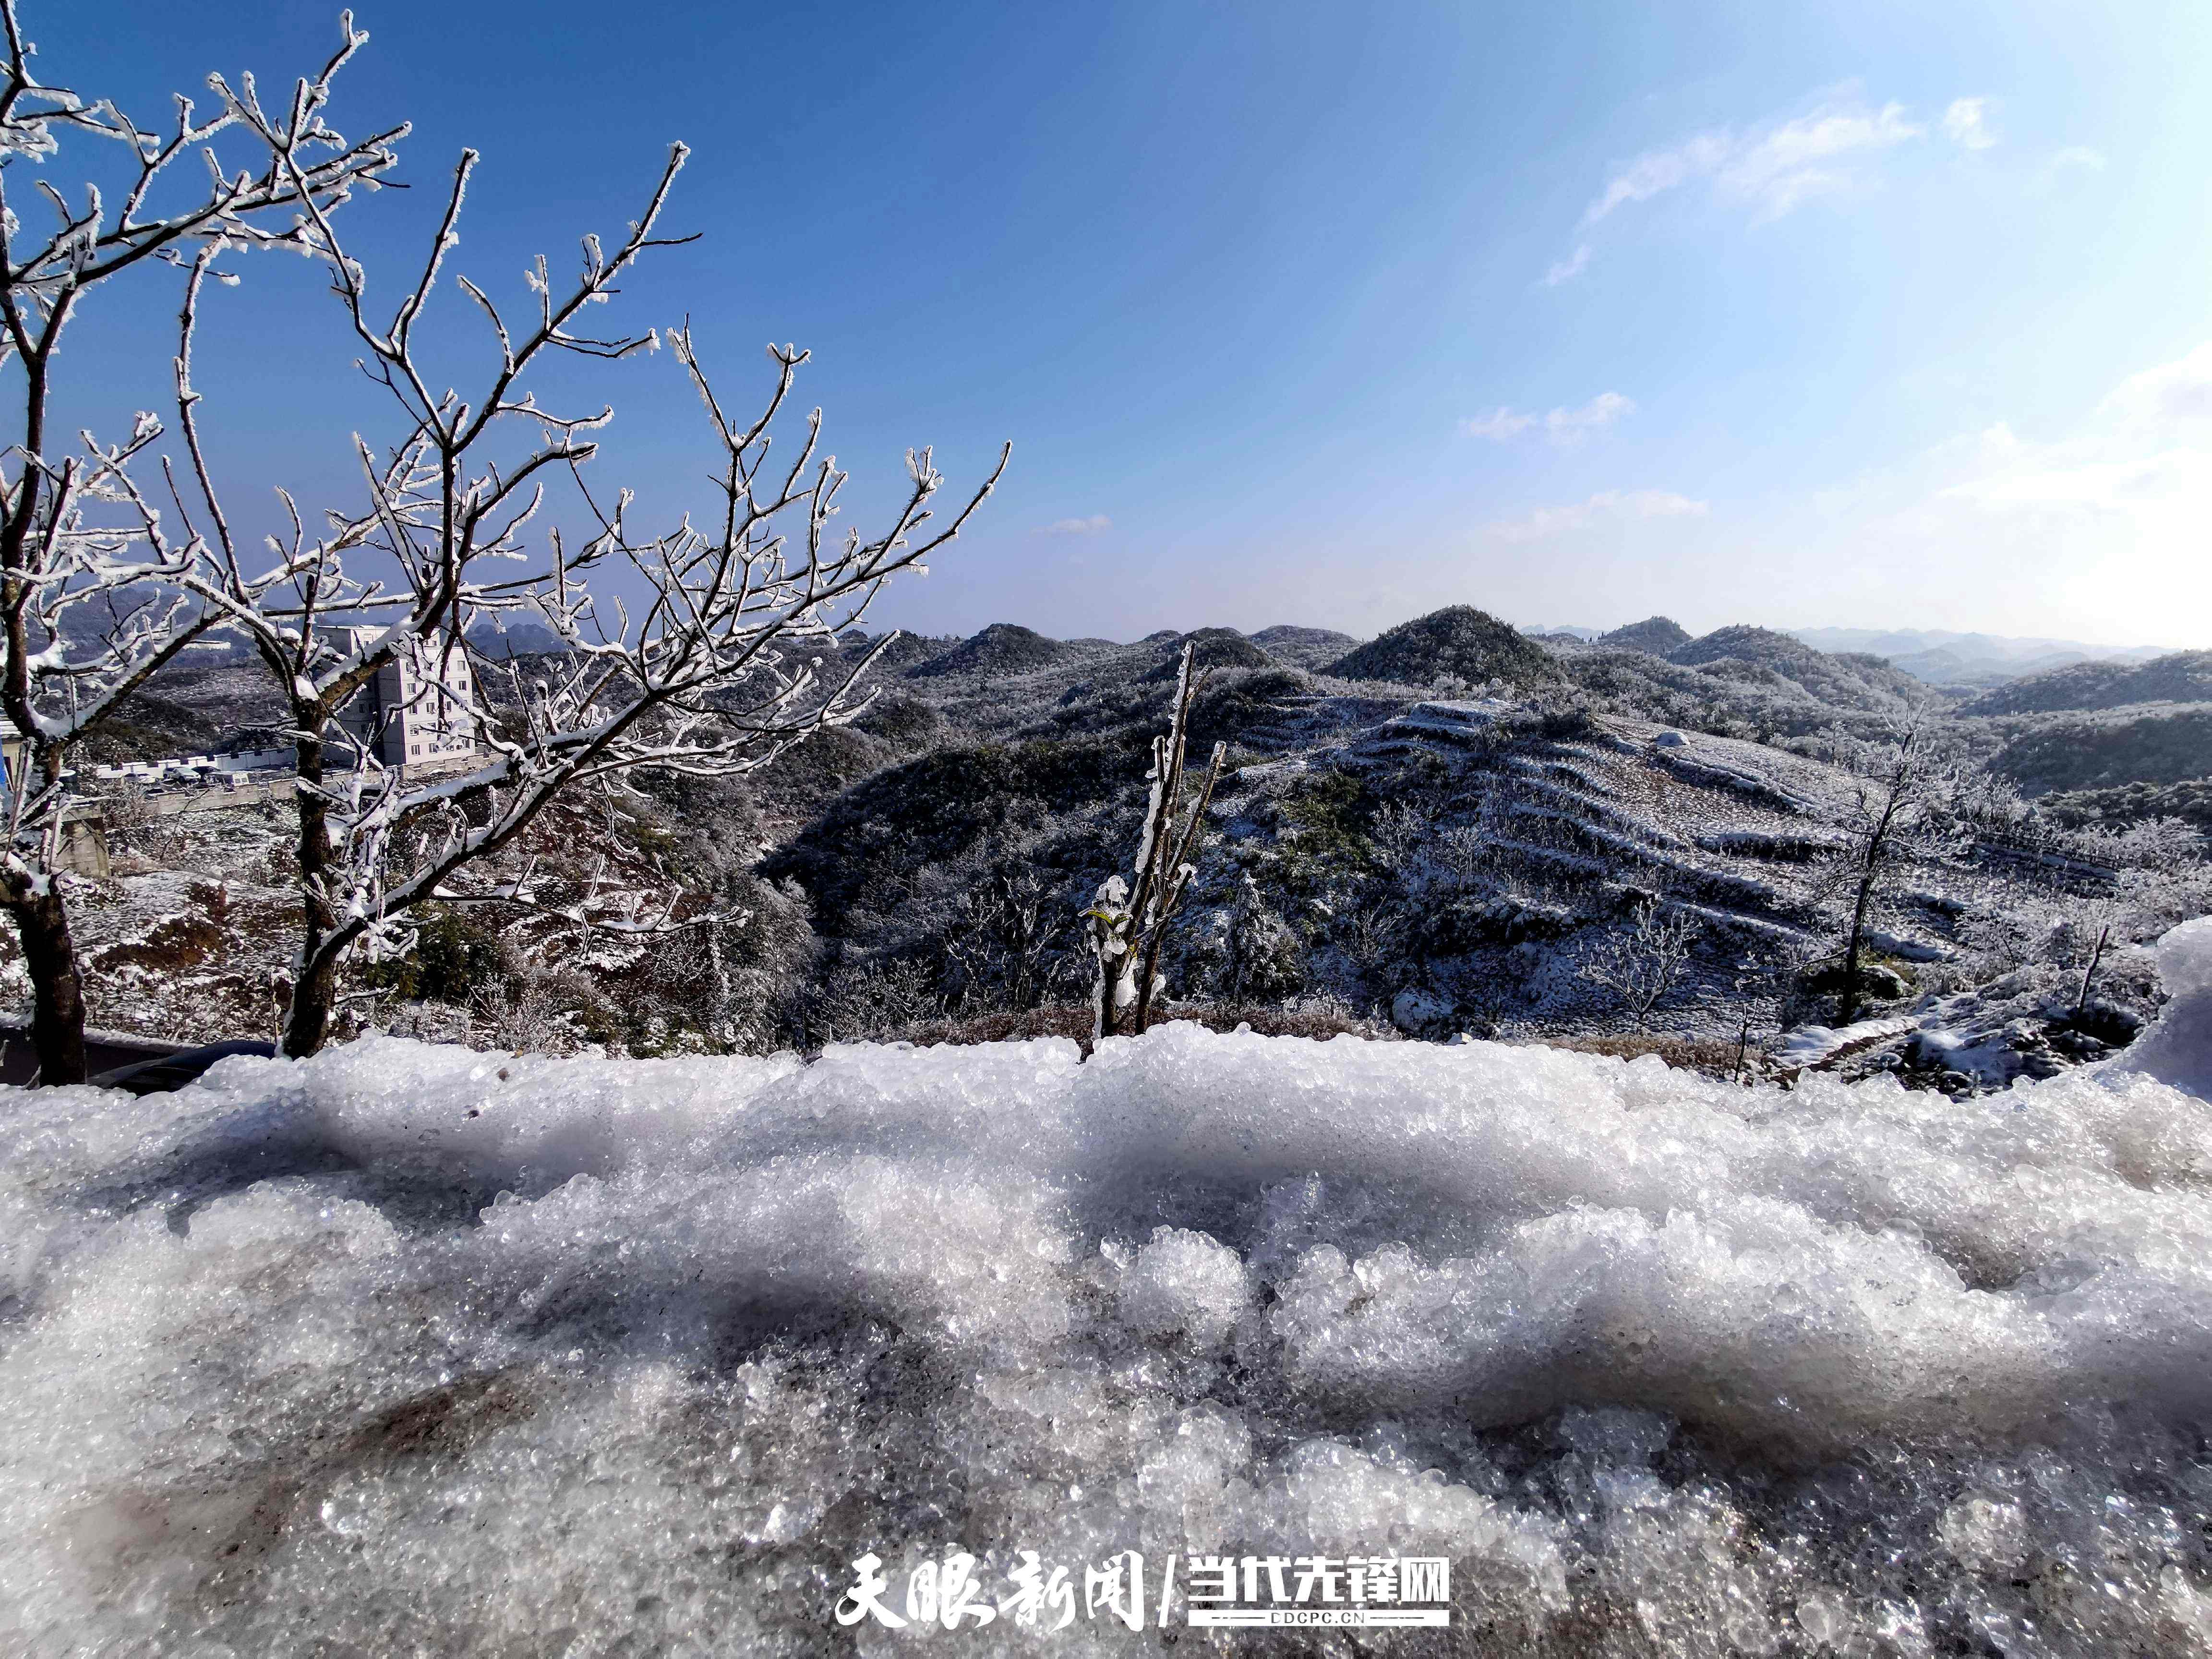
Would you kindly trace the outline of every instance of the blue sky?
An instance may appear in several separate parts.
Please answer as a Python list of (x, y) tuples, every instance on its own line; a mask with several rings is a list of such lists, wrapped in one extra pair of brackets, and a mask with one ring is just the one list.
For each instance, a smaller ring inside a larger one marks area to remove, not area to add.
[[(374, 40), (342, 85), (336, 119), (348, 131), (411, 118), (404, 174), (418, 187), (357, 204), (349, 231), (392, 291), (460, 145), (484, 152), (454, 268), (515, 296), (526, 258), (622, 225), (675, 137), (694, 147), (667, 223), (704, 236), (643, 271), (620, 302), (638, 327), (689, 316), (727, 391), (759, 382), (769, 337), (814, 350), (799, 395), (821, 405), (863, 524), (900, 481), (907, 445), (933, 442), (951, 493), (1012, 439), (1015, 465), (974, 532), (878, 616), (935, 632), (1014, 619), (1060, 635), (1294, 622), (1365, 633), (1445, 603), (1473, 603), (1517, 621), (1612, 625), (1663, 610), (1697, 630), (1733, 622), (1984, 629), (2129, 643), (2212, 644), (2211, 9), (2191, 3), (1431, 4), (846, 7), (372, 3), (359, 13)], [(234, 497), (345, 492), (347, 432), (380, 430), (309, 268), (267, 259), (210, 316), (202, 367)], [(302, 4), (23, 3), (48, 78), (150, 112), (214, 69), (287, 79), (335, 37), (335, 12)], [(620, 411), (599, 470), (659, 514), (702, 502), (709, 453), (674, 362), (667, 355), (559, 376), (554, 388)], [(84, 419), (161, 396), (167, 293), (92, 313), (72, 343)], [(460, 374), (473, 348), (459, 313), (443, 341)]]

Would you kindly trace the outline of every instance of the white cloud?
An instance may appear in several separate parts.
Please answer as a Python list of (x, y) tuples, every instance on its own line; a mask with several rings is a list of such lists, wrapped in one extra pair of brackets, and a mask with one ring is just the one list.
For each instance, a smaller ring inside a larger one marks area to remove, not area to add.
[(1989, 131), (1985, 124), (1988, 100), (1979, 97), (1966, 97), (1955, 100), (1947, 107), (1942, 118), (1943, 130), (1948, 137), (1965, 149), (1977, 150), (1990, 148), (1997, 142), (1995, 135)]
[(2100, 413), (2133, 432), (2164, 433), (2197, 429), (2212, 421), (2212, 342), (2207, 342), (2179, 360), (2130, 375), (2100, 404)]
[[(1911, 119), (1901, 103), (1871, 105), (1855, 94), (1838, 94), (1802, 116), (1768, 121), (1741, 131), (1727, 127), (1698, 133), (1671, 147), (1646, 151), (1616, 168), (1582, 216), (1581, 227), (1585, 232), (1620, 210), (1696, 184), (1705, 185), (1716, 200), (1749, 208), (1755, 220), (1779, 219), (1811, 198), (1864, 184), (1880, 155), (1925, 137), (1928, 128)], [(1963, 98), (1952, 101), (1942, 118), (1945, 131), (1967, 149), (1983, 149), (1996, 141), (1984, 126), (1985, 99)], [(1583, 242), (1547, 270), (1541, 285), (1556, 286), (1580, 274), (1591, 259), (1590, 244)]]
[(1471, 434), (1487, 438), (1496, 441), (1504, 441), (1537, 425), (1540, 417), (1531, 412), (1516, 411), (1501, 405), (1487, 416), (1470, 418), (1462, 422), (1463, 429)]
[[(1875, 107), (1857, 98), (1838, 98), (1795, 118), (1767, 122), (1741, 133), (1726, 128), (1701, 133), (1670, 148), (1648, 151), (1618, 168), (1585, 211), (1581, 222), (1587, 229), (1620, 209), (1700, 181), (1708, 183), (1717, 197), (1750, 205), (1761, 218), (1779, 217), (1811, 196), (1857, 182), (1871, 157), (1924, 136), (1926, 129), (1908, 118), (1903, 106), (1893, 102)], [(1978, 123), (1980, 100), (1960, 100), (1951, 109), (1972, 105)]]
[(2108, 165), (2107, 158), (2100, 151), (2089, 146), (2074, 145), (2061, 148), (2051, 155), (2048, 166), (2054, 170), (2069, 167), (2079, 167), (2094, 172), (2103, 172)]
[(1882, 104), (1882, 108), (1822, 108), (1747, 140), (1721, 169), (1720, 191), (1754, 204), (1764, 216), (1777, 219), (1805, 198), (1851, 182), (1851, 157), (1916, 139), (1925, 130), (1906, 121), (1903, 104)]
[(1753, 204), (1766, 217), (1779, 217), (1808, 197), (1850, 184), (1856, 159), (1922, 137), (1925, 130), (1906, 119), (1902, 106), (1892, 102), (1875, 111), (1863, 106), (1829, 106), (1747, 139), (1718, 172), (1717, 185), (1723, 192)]
[(1580, 502), (1537, 508), (1519, 519), (1495, 522), (1486, 527), (1490, 533), (1508, 543), (1528, 543), (1586, 530), (1601, 522), (1706, 516), (1709, 504), (1665, 490), (1601, 491)]
[(1503, 442), (1540, 426), (1553, 443), (1565, 446), (1578, 442), (1589, 432), (1602, 429), (1636, 410), (1633, 401), (1618, 392), (1603, 392), (1579, 408), (1555, 407), (1544, 416), (1501, 406), (1486, 416), (1464, 421), (1462, 428), (1469, 434)]
[(2212, 508), (2212, 341), (2185, 356), (2128, 377), (2102, 400), (2090, 421), (2069, 438), (2045, 444), (2021, 440), (2003, 422), (1979, 434), (1970, 445), (1951, 447), (1970, 458), (1961, 476), (1938, 490), (1940, 499), (1967, 501), (1989, 509), (2069, 510), (2128, 522), (2134, 530), (2171, 538), (2172, 551), (2199, 538), (2205, 513)]
[(2197, 631), (2182, 643), (2203, 644), (2202, 618), (2212, 615), (2212, 566), (2203, 557), (2203, 526), (2212, 520), (2212, 341), (2172, 361), (2125, 377), (2070, 429), (2046, 437), (2026, 435), (2012, 422), (1999, 422), (1939, 446), (1897, 474), (1871, 478), (1817, 503), (1802, 544), (1836, 568), (1856, 568), (1869, 580), (1901, 586), (1957, 615), (1970, 610), (1990, 618), (1981, 624), (2084, 637), (2170, 639)]
[(1735, 141), (1725, 133), (1702, 134), (1670, 150), (1645, 152), (1616, 173), (1583, 215), (1583, 225), (1594, 225), (1623, 204), (1644, 201), (1698, 178), (1711, 175), (1725, 162)]
[(1577, 276), (1586, 269), (1590, 260), (1592, 251), (1590, 245), (1586, 243), (1577, 246), (1572, 254), (1554, 263), (1547, 270), (1542, 280), (1542, 287), (1556, 287)]
[(1097, 514), (1082, 518), (1066, 518), (1034, 528), (1031, 534), (1056, 537), (1095, 535), (1112, 528), (1112, 520), (1105, 514)]

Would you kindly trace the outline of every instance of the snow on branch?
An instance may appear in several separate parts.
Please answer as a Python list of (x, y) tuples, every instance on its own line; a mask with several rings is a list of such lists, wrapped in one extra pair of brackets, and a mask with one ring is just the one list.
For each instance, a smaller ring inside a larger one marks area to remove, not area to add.
[(1186, 811), (1183, 797), (1188, 726), (1194, 703), (1212, 671), (1194, 671), (1195, 643), (1184, 642), (1166, 735), (1154, 737), (1147, 805), (1131, 882), (1115, 874), (1101, 885), (1088, 912), (1089, 939), (1098, 965), (1094, 995), (1094, 1035), (1115, 1035), (1126, 1013), (1138, 1035), (1147, 1030), (1153, 999), (1164, 988), (1158, 967), (1167, 931), (1193, 877), (1207, 809), (1224, 763), (1226, 744), (1214, 744), (1206, 773)]
[[(896, 634), (886, 634), (831, 684), (822, 679), (820, 652), (864, 617), (882, 586), (955, 538), (1003, 474), (1007, 451), (951, 520), (939, 527), (927, 504), (943, 485), (927, 450), (910, 455), (907, 496), (883, 534), (830, 544), (823, 534), (845, 476), (830, 459), (809, 465), (821, 417), (812, 414), (801, 459), (769, 489), (759, 484), (771, 420), (787, 398), (804, 353), (772, 348), (778, 378), (762, 417), (737, 426), (726, 419), (685, 327), (671, 335), (724, 448), (720, 511), (706, 529), (686, 519), (670, 532), (641, 538), (630, 530), (627, 494), (601, 510), (575, 461), (571, 466), (599, 530), (580, 546), (553, 534), (554, 567), (527, 602), (565, 647), (524, 669), (512, 660), (503, 666), (503, 720), (485, 726), (483, 765), (425, 782), (390, 781), (377, 796), (376, 816), (402, 825), (439, 816), (449, 828), (377, 896), (383, 909), (400, 909), (436, 894), (460, 866), (509, 842), (556, 798), (577, 785), (611, 784), (641, 769), (708, 777), (741, 775), (768, 763), (823, 727), (848, 723), (869, 705), (862, 680)], [(586, 579), (617, 560), (635, 577), (643, 599), (635, 609)], [(803, 522), (803, 546), (793, 548), (782, 520)], [(458, 802), (477, 802), (480, 818), (463, 823)]]
[[(209, 265), (196, 262), (186, 283), (177, 376), (178, 421), (189, 464), (170, 484), (199, 556), (178, 582), (206, 617), (246, 639), (284, 697), (299, 766), (300, 859), (306, 921), (285, 1047), (312, 1053), (336, 1004), (336, 965), (356, 945), (380, 949), (415, 904), (495, 891), (471, 867), (514, 846), (554, 801), (575, 790), (620, 791), (638, 769), (717, 776), (748, 772), (868, 706), (860, 681), (893, 636), (879, 641), (848, 671), (824, 678), (821, 662), (890, 580), (954, 539), (999, 481), (1008, 452), (948, 521), (932, 507), (944, 483), (927, 448), (909, 453), (903, 497), (878, 534), (831, 533), (846, 474), (819, 449), (818, 409), (788, 465), (770, 465), (772, 432), (808, 354), (772, 345), (773, 385), (757, 415), (732, 419), (702, 362), (687, 322), (666, 334), (711, 425), (718, 461), (712, 511), (654, 532), (635, 524), (631, 494), (596, 490), (589, 473), (612, 409), (568, 413), (540, 404), (525, 381), (550, 353), (612, 360), (658, 348), (661, 332), (591, 333), (579, 321), (646, 252), (691, 240), (656, 231), (687, 150), (672, 146), (640, 215), (617, 242), (586, 235), (573, 278), (562, 284), (542, 257), (526, 273), (534, 315), (513, 319), (483, 286), (456, 272), (453, 287), (486, 322), (498, 363), (469, 396), (423, 360), (416, 328), (444, 276), (477, 158), (464, 152), (414, 281), (390, 313), (372, 313), (366, 267), (348, 253), (280, 127), (242, 92), (234, 106), (300, 198), (305, 246), (328, 263), (342, 312), (400, 417), (398, 441), (380, 452), (356, 439), (363, 501), (309, 526), (287, 495), (288, 532), (252, 558), (234, 540), (204, 456), (191, 373), (192, 333)], [(412, 747), (361, 738), (362, 708), (388, 722), (463, 710), (477, 758), (447, 753), (428, 774)], [(659, 900), (594, 886), (567, 918), (639, 933), (695, 924)], [(561, 648), (525, 667), (483, 660), (471, 638), (520, 614), (544, 623)], [(574, 501), (569, 525), (546, 523), (550, 485)], [(489, 442), (494, 433), (528, 432), (522, 451)]]
[[(173, 123), (158, 131), (140, 126), (114, 102), (40, 82), (14, 0), (0, 5), (0, 367), (21, 378), (3, 389), (6, 433), (0, 439), (0, 710), (22, 738), (24, 754), (8, 775), (9, 845), (0, 855), (0, 900), (13, 903), (51, 890), (53, 846), (71, 802), (70, 748), (218, 618), (198, 602), (189, 582), (206, 551), (189, 524), (174, 529), (134, 475), (167, 434), (154, 415), (139, 412), (126, 439), (106, 443), (88, 431), (66, 452), (49, 428), (58, 349), (87, 292), (138, 266), (184, 268), (194, 292), (222, 253), (280, 246), (313, 253), (318, 231), (356, 190), (376, 188), (394, 165), (404, 126), (349, 142), (325, 120), (334, 78), (368, 39), (343, 16), (337, 48), (274, 117), (261, 109), (251, 76), (232, 87), (214, 77), (217, 109), (203, 120), (190, 99), (178, 98)], [(54, 178), (57, 160), (73, 137), (123, 145), (131, 158), (119, 194), (88, 179), (74, 187)], [(259, 164), (233, 170), (220, 151), (241, 126), (255, 130)]]

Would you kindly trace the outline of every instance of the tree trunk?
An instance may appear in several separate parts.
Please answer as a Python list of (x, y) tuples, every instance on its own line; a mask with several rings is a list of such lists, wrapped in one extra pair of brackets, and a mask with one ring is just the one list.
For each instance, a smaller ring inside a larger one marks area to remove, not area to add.
[(2101, 929), (2091, 957), (2084, 970), (2076, 1000), (2075, 1012), (2080, 1013), (2085, 1007), (2094, 975), (2109, 943), (2111, 927), (2107, 923)]
[(64, 903), (58, 891), (52, 890), (11, 902), (8, 907), (15, 920), (34, 994), (32, 1041), (40, 1065), (38, 1081), (41, 1086), (83, 1083), (86, 1079), (82, 984)]
[[(337, 956), (329, 943), (340, 921), (329, 898), (331, 861), (327, 804), (319, 791), (323, 772), (323, 744), (303, 738), (296, 746), (299, 781), (295, 787), (298, 833), (296, 848), (303, 903), (302, 933), (289, 1003), (284, 1018), (281, 1048), (288, 1058), (306, 1058), (316, 1053), (326, 1040), (336, 1005)], [(321, 711), (314, 711), (312, 723), (294, 711), (303, 731), (321, 730)]]
[(281, 1047), (285, 1056), (300, 1060), (317, 1053), (327, 1038), (336, 1005), (336, 973), (334, 958), (325, 957), (306, 960), (295, 977), (285, 1019)]
[(1838, 1024), (1838, 1029), (1851, 1024), (1857, 1012), (1859, 965), (1867, 918), (1875, 889), (1882, 872), (1887, 842), (1917, 776), (1912, 768), (1914, 736), (1909, 734), (1887, 785), (1887, 799), (1867, 839), (1847, 949)]
[(1149, 1030), (1154, 988), (1158, 981), (1158, 963), (1165, 930), (1164, 916), (1148, 941), (1142, 956), (1134, 1012), (1133, 1030), (1139, 1036)]
[(1101, 955), (1098, 978), (1094, 994), (1094, 1036), (1097, 1037), (1116, 1035), (1116, 1012), (1115, 996), (1118, 981), (1111, 959)]
[(1859, 966), (1866, 920), (1876, 875), (1876, 866), (1870, 860), (1858, 887), (1852, 922), (1846, 949), (1838, 1024), (1838, 1030), (1853, 1023), (1857, 1009)]

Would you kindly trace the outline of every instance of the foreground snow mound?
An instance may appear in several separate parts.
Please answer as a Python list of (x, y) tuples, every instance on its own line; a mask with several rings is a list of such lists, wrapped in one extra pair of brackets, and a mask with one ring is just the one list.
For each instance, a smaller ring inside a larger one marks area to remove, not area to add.
[[(928, 1638), (831, 1619), (862, 1555), (882, 1558), (897, 1595), (910, 1569), (964, 1549), (996, 1597), (1025, 1549), (1074, 1574), (1118, 1553), (1450, 1556), (1455, 1641), (1484, 1651), (1585, 1653), (2111, 1654), (2211, 1651), (2212, 1198), (2212, 927), (2171, 935), (2160, 963), (2176, 1001), (2130, 1061), (1971, 1102), (1813, 1076), (1790, 1093), (1558, 1050), (1262, 1038), (1174, 1026), (1079, 1057), (1060, 1040), (960, 1049), (840, 1048), (818, 1060), (552, 1061), (368, 1041), (305, 1063), (233, 1060), (190, 1091), (143, 1100), (86, 1089), (0, 1096), (0, 1651), (156, 1654), (809, 1652), (939, 1643), (972, 1652), (1158, 1647), (1101, 1615), (1048, 1637), (1006, 1620)], [(1426, 1651), (1440, 1633), (1368, 1632), (1382, 1650)]]

